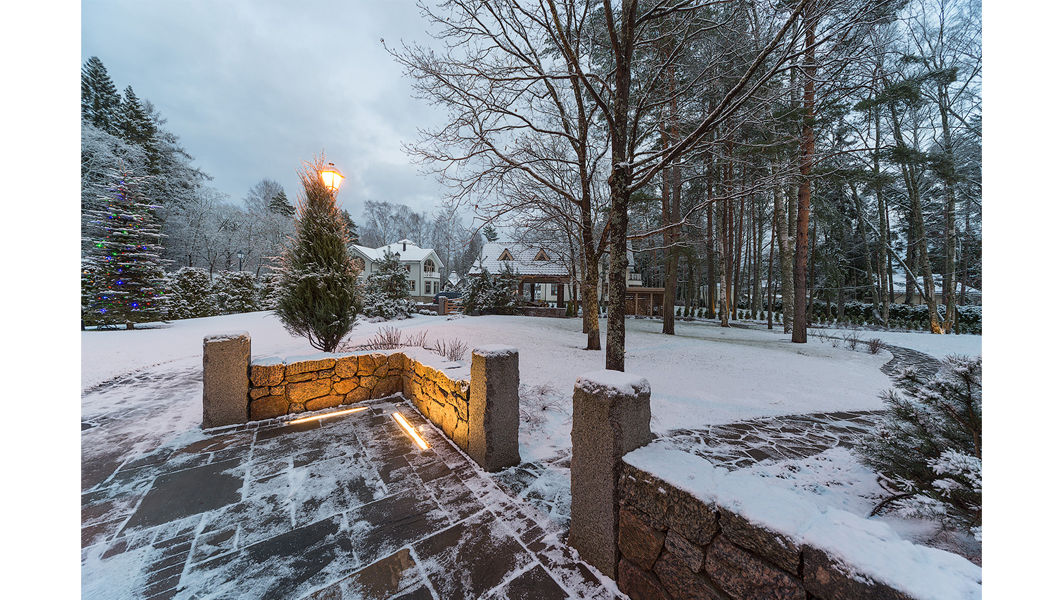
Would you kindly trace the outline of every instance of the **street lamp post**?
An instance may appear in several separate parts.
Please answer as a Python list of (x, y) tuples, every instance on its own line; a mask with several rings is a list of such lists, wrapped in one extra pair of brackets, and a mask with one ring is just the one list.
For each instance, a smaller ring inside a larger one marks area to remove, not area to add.
[(241, 249), (237, 252), (237, 256), (239, 260), (239, 270), (241, 273), (243, 264), (244, 253)]
[(342, 174), (334, 165), (334, 163), (329, 163), (326, 167), (319, 172), (322, 181), (325, 187), (330, 190), (332, 194), (336, 194), (342, 183), (344, 178)]

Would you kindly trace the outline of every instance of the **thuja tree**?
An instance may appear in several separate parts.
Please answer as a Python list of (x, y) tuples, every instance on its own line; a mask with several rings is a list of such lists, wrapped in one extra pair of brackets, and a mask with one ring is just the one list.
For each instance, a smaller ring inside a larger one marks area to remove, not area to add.
[(400, 263), (398, 254), (386, 251), (382, 260), (377, 263), (375, 271), (368, 276), (364, 296), (364, 315), (371, 317), (380, 317), (385, 319), (402, 318), (408, 318), (412, 309), (412, 304), (410, 300), (410, 285), (406, 270)]
[(84, 323), (106, 326), (124, 323), (129, 330), (137, 323), (162, 320), (166, 315), (164, 303), (166, 278), (163, 270), (161, 225), (153, 212), (156, 208), (142, 193), (141, 179), (126, 170), (116, 169), (112, 171), (113, 184), (96, 203), (85, 208), (87, 242), (82, 258), (82, 314)]
[(193, 267), (183, 267), (170, 276), (168, 283), (168, 313), (170, 319), (182, 319), (206, 317), (218, 314), (218, 310), (215, 299), (212, 293), (212, 286), (208, 272), (204, 269)]
[(319, 172), (324, 163), (317, 161), (300, 172), (305, 195), (300, 200), (295, 223), (295, 234), (291, 244), (282, 253), (275, 311), (289, 332), (306, 337), (315, 349), (332, 352), (352, 327), (361, 306), (357, 283), (358, 270), (348, 251), (348, 232), (332, 193), (323, 185)]
[(860, 450), (862, 461), (882, 475), (879, 481), (892, 494), (876, 507), (874, 514), (889, 507), (910, 514), (938, 519), (946, 525), (971, 532), (979, 539), (982, 520), (981, 487), (982, 427), (982, 363), (980, 357), (973, 359), (948, 357), (946, 370), (935, 378), (924, 378), (915, 370), (908, 370), (898, 375), (898, 384), (905, 392), (890, 390), (883, 396), (888, 408), (874, 435), (869, 437)]

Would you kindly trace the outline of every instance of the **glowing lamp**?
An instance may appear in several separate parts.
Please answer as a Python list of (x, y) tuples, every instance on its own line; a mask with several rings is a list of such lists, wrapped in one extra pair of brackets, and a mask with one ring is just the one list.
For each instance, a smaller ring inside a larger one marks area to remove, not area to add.
[(315, 420), (320, 420), (331, 417), (359, 412), (366, 410), (369, 407), (356, 407), (354, 408), (337, 411), (300, 418), (288, 422), (287, 425), (293, 425), (307, 422)]
[(340, 171), (335, 167), (333, 163), (328, 163), (327, 167), (320, 171), (320, 176), (323, 183), (332, 193), (337, 193), (338, 190), (344, 178)]
[(429, 447), (425, 440), (420, 436), (402, 414), (398, 412), (391, 413), (396, 421), (422, 450), (428, 449)]

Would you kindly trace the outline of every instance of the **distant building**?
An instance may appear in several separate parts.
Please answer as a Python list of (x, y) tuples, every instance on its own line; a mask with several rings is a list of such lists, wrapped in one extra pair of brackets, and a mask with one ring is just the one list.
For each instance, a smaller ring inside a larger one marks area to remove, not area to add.
[[(468, 276), (480, 275), (483, 268), (494, 274), (501, 272), (508, 266), (519, 276), (518, 293), (530, 301), (560, 307), (573, 298), (573, 290), (576, 283), (567, 260), (562, 254), (545, 245), (496, 241), (484, 243), (478, 259), (468, 272)], [(628, 255), (629, 264), (625, 277), (627, 286), (641, 286), (640, 274), (634, 272), (634, 257), (629, 250)], [(600, 265), (600, 298), (605, 294), (605, 269)]]
[(441, 290), (440, 269), (444, 267), (434, 250), (421, 248), (408, 239), (403, 239), (394, 243), (374, 249), (354, 244), (350, 246), (355, 258), (361, 259), (365, 265), (360, 276), (363, 280), (377, 269), (377, 263), (381, 261), (387, 252), (396, 253), (399, 257), (400, 262), (407, 272), (413, 301), (432, 301), (432, 296)]

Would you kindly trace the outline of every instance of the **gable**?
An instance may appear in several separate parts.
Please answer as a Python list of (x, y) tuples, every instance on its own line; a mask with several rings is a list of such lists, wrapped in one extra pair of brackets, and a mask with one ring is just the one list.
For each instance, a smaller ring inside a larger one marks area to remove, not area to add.
[(508, 249), (505, 248), (498, 258), (497, 260), (504, 261), (513, 261), (513, 258)]
[(533, 259), (533, 261), (549, 261), (550, 257), (547, 255), (543, 249), (540, 249), (536, 255)]

